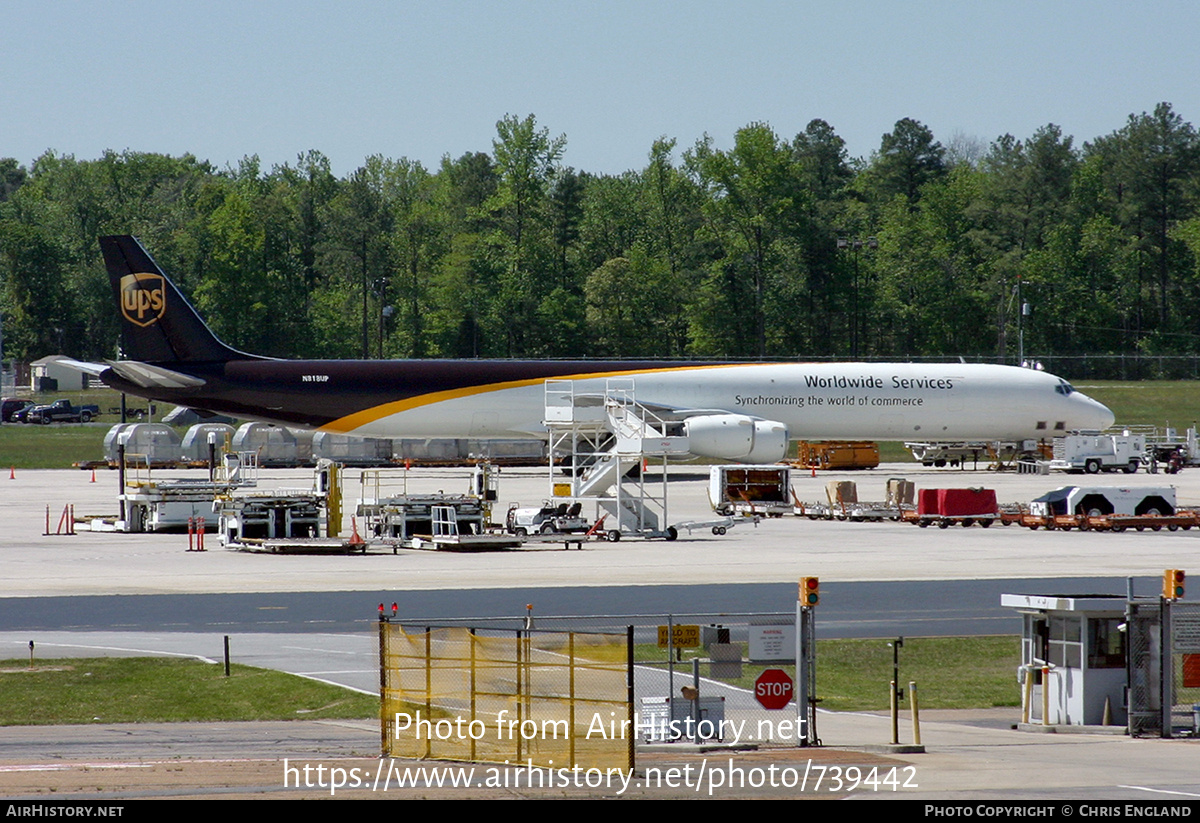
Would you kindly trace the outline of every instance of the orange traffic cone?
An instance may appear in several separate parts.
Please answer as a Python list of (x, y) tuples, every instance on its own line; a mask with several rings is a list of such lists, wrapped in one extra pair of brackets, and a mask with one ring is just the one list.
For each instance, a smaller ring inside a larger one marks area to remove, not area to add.
[(96, 477), (95, 470), (94, 467), (91, 471), (91, 477), (90, 481), (91, 483), (95, 483), (96, 481)]
[(15, 467), (10, 467), (10, 480), (15, 480)]

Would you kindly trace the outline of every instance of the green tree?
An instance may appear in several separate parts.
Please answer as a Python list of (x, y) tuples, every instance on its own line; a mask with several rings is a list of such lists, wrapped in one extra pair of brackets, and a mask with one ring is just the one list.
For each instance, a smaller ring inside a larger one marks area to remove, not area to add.
[(893, 356), (920, 356), (953, 353), (987, 353), (994, 343), (988, 323), (980, 321), (992, 314), (985, 270), (971, 240), (967, 207), (978, 195), (979, 173), (963, 164), (943, 180), (927, 184), (916, 207), (911, 209), (905, 199), (898, 196), (886, 207), (878, 236), (879, 299), (890, 322), (882, 323), (874, 330), (880, 336), (876, 348)]
[(918, 202), (923, 185), (943, 177), (946, 170), (943, 146), (934, 140), (931, 130), (916, 120), (904, 117), (895, 124), (893, 131), (883, 135), (879, 151), (874, 157), (867, 174), (868, 187), (874, 199), (879, 202), (888, 202), (897, 195), (902, 195), (911, 208)]
[[(393, 223), (392, 215), (384, 200), (386, 162), (380, 156), (373, 156), (353, 173), (331, 203), (331, 235), (336, 241), (334, 247), (340, 275), (338, 289), (342, 295), (357, 294), (359, 299), (360, 350), (362, 359), (370, 358), (373, 348), (371, 344), (375, 315), (371, 309), (372, 292), (378, 293), (394, 272), (393, 249), (390, 239)], [(350, 311), (350, 299), (345, 299), (345, 309)]]
[[(973, 224), (971, 234), (977, 252), (984, 260), (996, 308), (997, 355), (1006, 358), (1009, 336), (1016, 331), (1015, 288), (1018, 282), (1031, 282), (1025, 264), (1027, 254), (1043, 248), (1051, 231), (1066, 219), (1071, 196), (1071, 183), (1078, 161), (1069, 136), (1064, 138), (1058, 126), (1051, 124), (1040, 129), (1026, 142), (1007, 134), (995, 141), (980, 163), (980, 195), (969, 207), (969, 217)], [(1045, 286), (1053, 289), (1053, 283), (1041, 282)]]
[[(1138, 237), (1140, 249), (1148, 261), (1149, 277), (1156, 281), (1157, 327), (1163, 333), (1171, 332), (1171, 309), (1176, 297), (1173, 279), (1191, 269), (1187, 248), (1172, 236), (1172, 225), (1190, 217), (1195, 207), (1197, 175), (1200, 170), (1200, 140), (1194, 127), (1174, 111), (1169, 103), (1157, 104), (1152, 114), (1131, 115), (1124, 128), (1085, 147), (1085, 154), (1102, 157), (1107, 172), (1106, 181), (1115, 220)], [(1191, 295), (1180, 295), (1189, 303)]]
[(7, 200), (25, 183), (28, 175), (26, 169), (13, 158), (0, 158), (0, 202)]
[(498, 136), (493, 142), (493, 152), (499, 179), (497, 190), (484, 206), (497, 217), (499, 229), (494, 238), (495, 245), (505, 257), (505, 274), (500, 291), (501, 308), (504, 318), (509, 353), (513, 355), (532, 353), (538, 348), (538, 342), (526, 338), (538, 328), (534, 322), (538, 308), (552, 288), (547, 272), (552, 271), (552, 253), (546, 216), (548, 187), (555, 174), (566, 143), (565, 136), (551, 137), (547, 128), (539, 128), (532, 114), (521, 120), (510, 114), (497, 123)]
[(597, 355), (619, 357), (654, 357), (663, 355), (663, 339), (672, 333), (680, 306), (681, 285), (665, 261), (651, 257), (640, 245), (634, 245), (628, 257), (611, 258), (591, 273), (586, 281), (587, 317)]
[[(436, 187), (434, 179), (419, 162), (403, 158), (397, 162), (387, 161), (383, 164), (384, 202), (391, 213), (393, 253), (398, 269), (392, 284), (395, 298), (404, 305), (400, 315), (401, 336), (400, 353), (412, 357), (424, 357), (430, 353), (430, 342), (427, 338), (425, 317), (429, 308), (431, 280), (443, 250), (443, 216), (436, 205)], [(379, 295), (381, 303), (387, 303), (390, 293), (384, 288)], [(381, 333), (384, 323), (381, 305)]]
[(722, 329), (720, 336), (737, 348), (733, 353), (763, 356), (780, 341), (778, 333), (784, 328), (777, 326), (768, 331), (767, 295), (788, 301), (794, 288), (794, 237), (798, 216), (803, 213), (804, 195), (793, 153), (766, 124), (756, 123), (737, 131), (734, 148), (727, 152), (714, 149), (710, 138), (704, 138), (685, 156), (690, 170), (709, 196), (705, 208), (707, 227), (725, 253), (710, 269), (708, 312), (700, 320), (714, 329)]
[[(804, 348), (815, 353), (830, 354), (839, 349), (833, 321), (836, 316), (846, 316), (854, 320), (861, 314), (870, 322), (870, 315), (866, 310), (872, 302), (861, 299), (867, 290), (838, 287), (851, 279), (838, 274), (847, 267), (844, 260), (838, 260), (837, 239), (844, 235), (860, 239), (871, 232), (866, 225), (853, 217), (847, 203), (854, 174), (844, 142), (826, 121), (814, 118), (793, 140), (792, 147), (799, 169), (801, 183), (806, 193), (804, 219), (797, 235), (807, 280), (803, 304), (807, 334), (803, 344)], [(869, 258), (863, 255), (859, 261), (865, 272), (869, 271)]]

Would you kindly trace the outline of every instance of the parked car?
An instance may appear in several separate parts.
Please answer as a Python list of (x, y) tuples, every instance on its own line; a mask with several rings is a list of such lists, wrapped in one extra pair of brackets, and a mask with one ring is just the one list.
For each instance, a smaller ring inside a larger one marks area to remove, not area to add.
[[(35, 405), (32, 400), (21, 398), (4, 398), (0, 403), (0, 421), (5, 422), (23, 422), (24, 412), (27, 409)], [(20, 419), (16, 416), (20, 413)]]

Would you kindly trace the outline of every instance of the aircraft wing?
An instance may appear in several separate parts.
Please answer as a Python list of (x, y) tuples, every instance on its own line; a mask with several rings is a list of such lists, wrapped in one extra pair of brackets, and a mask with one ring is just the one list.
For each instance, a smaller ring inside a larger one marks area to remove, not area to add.
[[(660, 419), (665, 421), (676, 422), (698, 416), (730, 414), (729, 410), (721, 408), (685, 408), (678, 406), (644, 401), (638, 397), (636, 405), (647, 410)], [(576, 407), (582, 408), (603, 406), (606, 401), (606, 395), (599, 393), (594, 394), (582, 393), (574, 395), (573, 400)]]
[(637, 404), (647, 409), (662, 420), (672, 422), (683, 421), (695, 417), (714, 415), (727, 415), (732, 413), (727, 409), (709, 408), (683, 408), (639, 401)]

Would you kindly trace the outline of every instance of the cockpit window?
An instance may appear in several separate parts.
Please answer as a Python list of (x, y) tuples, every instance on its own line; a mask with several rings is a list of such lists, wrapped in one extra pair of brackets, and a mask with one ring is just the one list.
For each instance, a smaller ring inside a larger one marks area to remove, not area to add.
[(1069, 396), (1076, 391), (1073, 386), (1064, 380), (1060, 380), (1059, 384), (1056, 386), (1055, 391), (1064, 396)]

